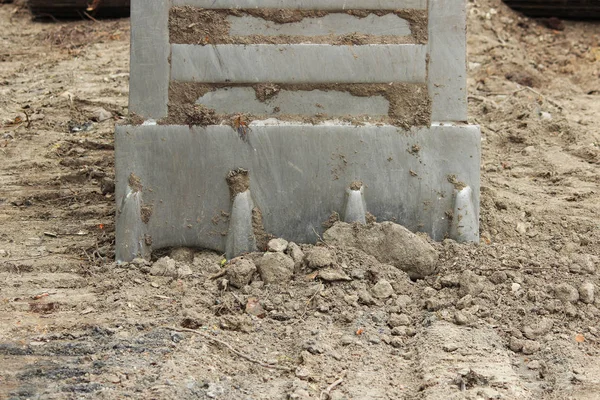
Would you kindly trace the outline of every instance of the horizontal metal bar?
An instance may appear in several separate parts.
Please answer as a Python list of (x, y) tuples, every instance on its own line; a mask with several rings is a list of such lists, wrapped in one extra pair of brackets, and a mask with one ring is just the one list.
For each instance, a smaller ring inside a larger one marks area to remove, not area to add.
[(360, 9), (385, 10), (408, 9), (419, 9), (423, 10), (427, 9), (427, 0), (247, 0), (243, 2), (236, 0), (172, 0), (173, 6), (183, 6), (187, 5), (210, 9), (249, 9), (260, 8), (283, 9), (312, 10), (341, 10)]
[(386, 83), (391, 82), (426, 83), (426, 46), (409, 44), (387, 45), (339, 46), (316, 44), (276, 45), (227, 45), (203, 46), (180, 44), (172, 44), (171, 73), (171, 80), (218, 83), (222, 82), (241, 83), (275, 82), (282, 83)]

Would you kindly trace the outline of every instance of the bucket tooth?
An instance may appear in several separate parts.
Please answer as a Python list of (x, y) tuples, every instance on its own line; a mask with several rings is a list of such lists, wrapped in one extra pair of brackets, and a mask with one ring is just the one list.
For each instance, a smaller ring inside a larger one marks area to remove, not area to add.
[(455, 201), (453, 217), (451, 224), (450, 234), (451, 238), (458, 242), (470, 242), (479, 243), (479, 223), (478, 216), (476, 213), (473, 198), (473, 193), (471, 187), (467, 186), (462, 189), (454, 192)]
[(344, 214), (344, 222), (351, 223), (357, 222), (362, 224), (366, 224), (366, 205), (364, 197), (364, 186), (361, 185), (360, 188), (351, 187), (346, 190), (347, 196), (347, 200), (345, 209)]
[(116, 261), (128, 262), (138, 257), (145, 258), (149, 258), (151, 254), (150, 238), (147, 234), (147, 228), (142, 219), (142, 195), (141, 191), (135, 190), (129, 187), (120, 205), (118, 212), (119, 223), (117, 224), (116, 235)]
[(252, 212), (255, 206), (249, 189), (235, 195), (230, 216), (229, 226), (226, 245), (226, 255), (227, 259), (231, 259), (245, 253), (257, 251), (256, 240), (253, 227)]

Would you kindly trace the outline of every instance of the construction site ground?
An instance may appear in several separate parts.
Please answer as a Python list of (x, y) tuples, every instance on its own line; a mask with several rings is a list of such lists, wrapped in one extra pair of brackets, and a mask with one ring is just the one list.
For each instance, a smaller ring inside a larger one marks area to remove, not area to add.
[[(440, 399), (599, 399), (600, 387), (600, 23), (527, 19), (509, 9), (498, 0), (470, 0), (468, 27), (470, 122), (482, 125), (481, 244), (424, 243), (439, 254), (434, 275), (412, 281), (405, 272), (385, 262), (388, 248), (342, 247), (326, 238), (316, 246), (287, 246), (296, 266), (291, 283), (265, 285), (257, 275), (235, 277), (221, 255), (199, 249), (156, 252), (153, 262), (114, 264), (114, 126), (128, 116), (129, 20), (33, 22), (26, 9), (14, 4), (0, 5), (0, 399)], [(249, 255), (246, 261), (260, 263), (263, 253)], [(274, 258), (286, 263), (291, 257), (282, 253)], [(246, 279), (239, 289), (231, 284)]]

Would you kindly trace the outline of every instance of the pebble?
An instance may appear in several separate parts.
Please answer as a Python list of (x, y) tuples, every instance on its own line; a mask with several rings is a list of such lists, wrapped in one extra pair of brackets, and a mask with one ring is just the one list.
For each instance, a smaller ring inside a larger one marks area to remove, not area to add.
[(527, 355), (531, 355), (539, 351), (541, 347), (541, 346), (538, 342), (529, 340), (525, 340), (523, 346), (522, 350), (523, 354)]
[(243, 257), (239, 257), (230, 261), (228, 267), (226, 276), (229, 281), (231, 285), (237, 288), (242, 288), (250, 283), (257, 269), (253, 261)]
[(348, 335), (346, 335), (341, 338), (341, 343), (343, 346), (347, 346), (355, 343), (355, 339), (354, 336)]
[(388, 320), (388, 325), (392, 328), (394, 328), (400, 326), (406, 326), (410, 325), (410, 319), (407, 315), (403, 314), (391, 314)]
[(385, 279), (381, 279), (374, 285), (371, 291), (374, 297), (380, 299), (385, 299), (390, 297), (394, 294), (394, 290), (391, 284)]
[(468, 324), (470, 319), (469, 318), (466, 314), (461, 311), (457, 311), (454, 316), (455, 323), (458, 325), (466, 325)]
[(586, 281), (581, 284), (578, 291), (579, 293), (579, 298), (583, 303), (590, 304), (594, 302), (595, 293), (595, 288), (594, 284), (588, 281)]
[(566, 303), (564, 309), (565, 314), (569, 317), (576, 317), (578, 316), (578, 312), (577, 309), (574, 304), (570, 303)]
[(459, 295), (462, 297), (467, 295), (476, 296), (480, 294), (484, 290), (483, 278), (476, 274), (470, 270), (466, 270), (461, 274), (460, 279), (460, 284)]
[(459, 346), (453, 343), (446, 343), (448, 344), (444, 344), (442, 348), (443, 348), (444, 351), (449, 352), (453, 352), (457, 350)]
[(489, 278), (490, 281), (496, 285), (504, 283), (508, 278), (508, 275), (503, 271), (495, 271)]
[(335, 264), (335, 260), (333, 255), (331, 251), (324, 247), (315, 247), (307, 254), (306, 259), (309, 268), (313, 269), (317, 269), (326, 267)]
[(310, 377), (311, 374), (309, 369), (305, 367), (301, 366), (300, 366), (296, 368), (295, 372), (295, 376), (299, 378), (299, 379), (306, 380)]
[(403, 347), (404, 344), (402, 340), (398, 337), (395, 337), (390, 340), (390, 345), (395, 348), (399, 348)]
[(379, 344), (381, 343), (381, 339), (378, 337), (373, 335), (368, 337), (368, 342), (374, 344)]
[(554, 289), (554, 293), (556, 298), (566, 303), (568, 302), (573, 303), (577, 302), (579, 299), (579, 294), (578, 290), (574, 287), (566, 283), (558, 284)]
[(466, 295), (457, 301), (456, 306), (456, 308), (460, 310), (471, 306), (473, 303), (473, 297), (470, 295)]
[(517, 293), (521, 288), (522, 286), (518, 283), (512, 283), (511, 286), (511, 290), (513, 293)]
[(275, 252), (284, 252), (287, 248), (289, 243), (285, 240), (280, 238), (275, 238), (277, 239), (273, 239), (268, 242), (267, 247), (268, 251)]
[(456, 287), (460, 286), (460, 276), (457, 274), (450, 274), (445, 276), (440, 279), (440, 283), (442, 287)]
[(527, 368), (531, 370), (537, 370), (541, 368), (541, 365), (539, 361), (537, 360), (532, 360), (534, 361), (531, 361), (527, 364)]
[(367, 305), (371, 305), (375, 304), (375, 300), (367, 290), (363, 289), (358, 292), (358, 301), (362, 304)]
[(296, 265), (300, 265), (303, 261), (305, 256), (303, 252), (297, 244), (293, 242), (289, 242), (286, 251), (287, 254), (292, 257)]
[(112, 118), (112, 114), (108, 111), (103, 108), (99, 108), (94, 111), (93, 120), (97, 122), (102, 122), (108, 120)]
[(268, 252), (263, 255), (263, 257), (257, 260), (257, 267), (262, 279), (265, 284), (284, 284), (290, 281), (293, 276), (295, 263), (292, 258), (282, 253), (276, 252)]
[(525, 341), (522, 339), (514, 337), (511, 337), (509, 344), (509, 348), (514, 352), (521, 352), (523, 348), (524, 344)]
[(346, 274), (345, 274), (343, 270), (331, 268), (327, 268), (322, 270), (318, 274), (318, 278), (322, 279), (322, 280), (330, 282), (337, 281), (349, 281), (353, 280)]
[(391, 334), (394, 336), (407, 336), (407, 328), (403, 326), (397, 326), (392, 329)]
[(412, 303), (412, 299), (410, 296), (406, 295), (399, 295), (395, 300), (395, 305), (400, 308), (405, 308)]
[(431, 298), (425, 301), (425, 308), (429, 311), (435, 311), (439, 310), (445, 306), (447, 304), (438, 298)]
[(528, 325), (523, 328), (523, 333), (526, 338), (534, 340), (539, 338), (549, 333), (552, 329), (554, 325), (554, 321), (548, 318), (544, 318), (536, 324)]
[(422, 293), (422, 297), (426, 299), (430, 298), (436, 295), (438, 291), (431, 287), (427, 287), (425, 288), (424, 288)]

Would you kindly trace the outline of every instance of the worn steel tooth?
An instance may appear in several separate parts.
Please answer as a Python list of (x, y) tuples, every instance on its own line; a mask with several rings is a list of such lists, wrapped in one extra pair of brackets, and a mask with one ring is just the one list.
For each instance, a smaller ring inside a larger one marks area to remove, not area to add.
[(472, 187), (467, 186), (460, 190), (455, 190), (455, 203), (453, 216), (450, 233), (451, 238), (459, 242), (470, 242), (479, 243), (479, 222), (474, 203)]
[(357, 222), (362, 224), (366, 224), (366, 204), (364, 196), (364, 186), (361, 185), (359, 189), (348, 188), (346, 192), (347, 194), (347, 200), (344, 215), (344, 222), (350, 223)]

